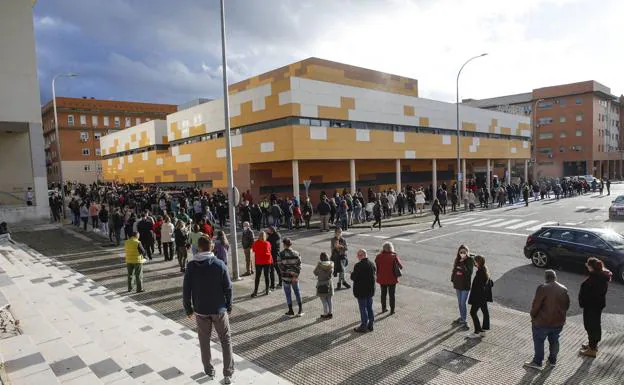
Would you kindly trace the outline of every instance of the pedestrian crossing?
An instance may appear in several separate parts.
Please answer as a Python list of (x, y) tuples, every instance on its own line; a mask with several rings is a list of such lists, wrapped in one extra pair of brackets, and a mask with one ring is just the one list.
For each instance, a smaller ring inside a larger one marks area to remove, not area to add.
[(545, 226), (556, 224), (558, 222), (552, 221), (544, 221), (520, 219), (495, 218), (489, 217), (487, 218), (472, 216), (470, 217), (466, 217), (450, 219), (442, 222), (443, 226), (448, 225), (454, 225), (472, 227), (486, 227), (502, 229), (502, 228), (510, 230), (518, 230), (535, 231)]

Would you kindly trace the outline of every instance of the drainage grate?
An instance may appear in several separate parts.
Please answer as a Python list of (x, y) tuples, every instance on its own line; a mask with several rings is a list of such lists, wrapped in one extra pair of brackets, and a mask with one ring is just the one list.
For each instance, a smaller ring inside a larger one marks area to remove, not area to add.
[(432, 359), (428, 362), (439, 367), (453, 372), (459, 374), (465, 371), (478, 363), (479, 361), (470, 357), (459, 354), (452, 351), (443, 349), (443, 350), (434, 355)]

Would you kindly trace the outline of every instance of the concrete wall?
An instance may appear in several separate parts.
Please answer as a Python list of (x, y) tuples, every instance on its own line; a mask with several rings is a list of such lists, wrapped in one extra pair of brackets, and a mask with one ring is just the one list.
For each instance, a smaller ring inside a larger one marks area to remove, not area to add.
[(12, 133), (0, 132), (0, 159), (4, 159), (0, 167), (0, 191), (10, 193), (19, 193), (23, 198), (23, 193), (29, 187), (33, 187), (32, 161), (30, 156), (30, 152), (23, 149), (29, 149), (29, 136), (28, 132)]
[[(70, 181), (72, 182), (76, 181), (80, 183), (90, 184), (96, 181), (98, 175), (96, 167), (99, 165), (101, 166), (101, 161), (91, 160), (86, 160), (84, 161), (62, 161), (63, 173), (63, 177), (65, 181)], [(89, 171), (85, 171), (85, 165), (88, 165), (90, 169)], [(100, 180), (101, 178), (101, 174), (100, 172)]]

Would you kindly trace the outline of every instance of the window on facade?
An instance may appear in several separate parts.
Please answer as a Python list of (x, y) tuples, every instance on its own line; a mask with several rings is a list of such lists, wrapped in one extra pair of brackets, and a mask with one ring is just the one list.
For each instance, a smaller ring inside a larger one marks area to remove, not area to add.
[(87, 123), (87, 119), (86, 115), (80, 115), (80, 124), (82, 125), (86, 125)]
[(142, 124), (141, 123), (141, 118), (136, 118), (136, 125)]
[(320, 126), (321, 124), (320, 120), (315, 119), (311, 119), (310, 121), (310, 125), (313, 126)]
[(121, 127), (120, 126), (120, 117), (114, 117), (114, 126), (117, 128)]
[(82, 132), (81, 131), (80, 136), (81, 141), (87, 141), (89, 137), (88, 132)]
[(538, 120), (538, 124), (541, 125), (551, 124), (553, 122), (553, 118), (551, 117), (545, 117), (543, 118), (539, 118)]
[(583, 120), (583, 114), (581, 113), (577, 113), (576, 116), (576, 121), (579, 122)]
[(89, 164), (85, 164), (83, 168), (84, 171), (86, 172), (90, 172), (90, 166)]
[(93, 115), (92, 118), (92, 124), (95, 128), (98, 124), (98, 117), (97, 115)]
[(539, 139), (552, 139), (554, 136), (552, 132), (544, 132), (539, 134)]
[(560, 116), (559, 121), (561, 123), (566, 123), (566, 117), (564, 116)]
[(576, 134), (577, 138), (579, 136), (583, 136), (583, 130), (581, 129), (576, 129)]
[(95, 132), (94, 134), (94, 138), (97, 140), (99, 140), (100, 139), (102, 135), (101, 132)]
[(102, 166), (99, 162), (97, 165), (97, 171), (100, 172), (102, 171)]
[(125, 119), (125, 127), (131, 127), (131, 118), (127, 117)]
[(74, 116), (72, 115), (68, 115), (67, 118), (67, 122), (69, 126), (73, 126), (74, 124)]
[(101, 150), (100, 148), (96, 148), (95, 151), (95, 155), (97, 156), (101, 156)]
[(552, 152), (552, 148), (548, 147), (540, 147), (542, 148), (538, 148), (538, 152), (544, 154), (551, 154)]
[(543, 109), (551, 108), (553, 104), (552, 102), (548, 101), (543, 101), (539, 103), (538, 104), (538, 108)]
[(109, 126), (110, 122), (109, 123), (109, 118), (108, 116), (104, 116), (103, 119), (103, 125), (107, 127)]
[(564, 98), (560, 99), (559, 98), (559, 102), (560, 106), (566, 106), (567, 104), (567, 100)]
[(575, 101), (576, 104), (578, 105), (582, 104), (582, 99), (581, 97), (577, 97)]
[(565, 131), (561, 131), (560, 134), (560, 138), (565, 138), (567, 137), (567, 133)]
[(559, 148), (559, 152), (563, 153), (564, 151), (565, 153), (565, 148), (564, 146), (560, 146)]
[(578, 152), (582, 151), (582, 146), (580, 145), (574, 145), (570, 147), (571, 151), (575, 151)]
[(83, 156), (87, 156), (90, 155), (90, 149), (88, 148), (83, 148), (82, 150), (82, 154)]

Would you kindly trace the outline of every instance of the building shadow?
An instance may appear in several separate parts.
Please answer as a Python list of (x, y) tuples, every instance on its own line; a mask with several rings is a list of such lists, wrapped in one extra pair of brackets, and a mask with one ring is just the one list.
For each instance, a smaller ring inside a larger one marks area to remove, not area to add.
[(582, 363), (576, 370), (563, 384), (582, 384), (588, 378), (590, 370), (594, 362), (594, 359), (588, 358), (584, 358)]

